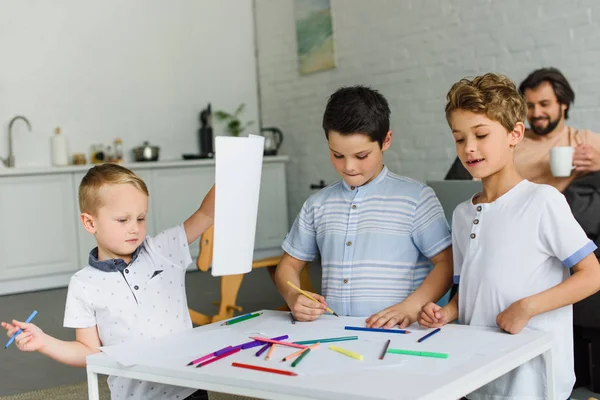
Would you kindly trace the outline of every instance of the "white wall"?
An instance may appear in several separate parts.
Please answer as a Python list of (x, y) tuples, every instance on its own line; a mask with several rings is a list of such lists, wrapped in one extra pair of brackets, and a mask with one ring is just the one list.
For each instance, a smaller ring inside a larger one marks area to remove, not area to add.
[[(242, 102), (248, 104), (243, 119), (258, 121), (254, 52), (252, 0), (114, 0), (92, 1), (68, 0), (0, 0), (0, 157), (6, 156), (8, 121), (17, 114), (26, 116), (34, 128), (30, 134), (22, 122), (14, 124), (16, 165), (48, 165), (50, 161), (49, 139), (57, 125), (68, 138), (70, 152), (83, 152), (89, 155), (90, 145), (97, 143), (109, 144), (117, 137), (122, 137), (127, 157), (131, 148), (140, 145), (145, 140), (160, 146), (162, 159), (181, 159), (181, 153), (197, 153), (198, 112), (209, 102), (217, 109), (232, 111)], [(217, 133), (223, 130), (217, 125)]]
[(546, 66), (555, 66), (563, 71), (576, 91), (576, 102), (569, 121), (573, 125), (600, 131), (600, 2), (592, 0), (370, 0), (331, 0), (338, 65), (336, 69), (305, 76), (298, 75), (293, 0), (257, 0), (259, 65), (263, 115), (263, 124), (279, 126), (286, 136), (281, 151), (291, 157), (288, 179), (290, 217), (294, 217), (311, 191), (308, 186), (322, 178), (329, 183), (339, 179), (329, 162), (327, 147), (321, 127), (321, 119), (328, 96), (342, 85), (366, 84), (380, 90), (389, 100), (392, 112), (391, 125), (395, 139), (386, 157), (386, 164), (395, 172), (423, 180), (443, 178), (455, 155), (454, 147), (444, 116), (445, 96), (452, 83), (463, 77), (493, 71), (505, 73), (518, 82), (534, 69)]

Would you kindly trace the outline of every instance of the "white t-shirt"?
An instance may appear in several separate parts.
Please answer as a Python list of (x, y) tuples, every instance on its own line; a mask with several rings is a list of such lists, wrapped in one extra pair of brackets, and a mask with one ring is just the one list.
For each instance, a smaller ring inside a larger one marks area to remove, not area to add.
[[(101, 261), (97, 261), (97, 249), (91, 251), (89, 265), (75, 274), (70, 280), (65, 310), (64, 326), (71, 328), (86, 328), (96, 326), (102, 345), (107, 346), (133, 342), (137, 339), (155, 338), (191, 329), (192, 325), (187, 306), (185, 287), (185, 277), (186, 267), (192, 262), (185, 232), (183, 226), (177, 226), (161, 233), (154, 237), (147, 237), (132, 257), (132, 261), (128, 266), (122, 259)], [(112, 400), (126, 399), (130, 400), (175, 399), (184, 399), (196, 390), (119, 377), (109, 377), (108, 381)]]
[[(595, 250), (596, 246), (586, 235), (574, 218), (563, 195), (551, 186), (535, 184), (524, 179), (509, 191), (492, 203), (473, 204), (472, 199), (461, 203), (453, 213), (453, 226), (454, 281), (459, 284), (459, 322), (466, 325), (497, 327), (496, 321), (497, 315), (516, 301), (544, 291), (560, 283), (569, 277), (569, 269)], [(572, 326), (572, 305), (534, 316), (524, 328), (551, 332), (553, 336), (552, 349), (556, 380), (555, 392), (558, 399), (566, 399), (570, 396), (575, 379), (574, 372)], [(547, 399), (547, 393), (543, 356), (539, 356), (470, 394), (468, 399)]]

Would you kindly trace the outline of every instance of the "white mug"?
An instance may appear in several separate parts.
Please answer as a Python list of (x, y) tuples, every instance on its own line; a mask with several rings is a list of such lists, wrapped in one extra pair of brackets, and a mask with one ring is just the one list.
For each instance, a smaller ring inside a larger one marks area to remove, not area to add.
[(573, 160), (574, 148), (570, 146), (560, 146), (551, 148), (550, 153), (550, 166), (553, 177), (568, 177), (571, 175), (571, 171), (575, 168), (573, 165)]

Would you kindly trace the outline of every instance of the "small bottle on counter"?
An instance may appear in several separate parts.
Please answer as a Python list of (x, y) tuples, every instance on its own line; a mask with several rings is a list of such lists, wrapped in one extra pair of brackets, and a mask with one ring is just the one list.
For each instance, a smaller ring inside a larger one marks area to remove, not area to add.
[(69, 164), (67, 146), (67, 142), (65, 136), (61, 135), (61, 131), (58, 126), (55, 130), (55, 134), (51, 140), (51, 148), (52, 162), (54, 166), (64, 166)]
[(117, 161), (115, 157), (115, 155), (113, 151), (112, 146), (108, 145), (106, 150), (105, 157), (107, 162), (113, 163)]
[(120, 138), (116, 138), (114, 142), (115, 151), (114, 152), (114, 157), (116, 162), (121, 162), (123, 159), (123, 151), (122, 142)]

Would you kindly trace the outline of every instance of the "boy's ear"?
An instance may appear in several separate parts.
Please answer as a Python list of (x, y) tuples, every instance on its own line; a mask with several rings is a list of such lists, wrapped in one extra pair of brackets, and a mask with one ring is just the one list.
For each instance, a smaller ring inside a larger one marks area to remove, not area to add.
[(87, 213), (83, 213), (80, 215), (80, 219), (83, 225), (84, 229), (88, 232), (92, 234), (96, 234), (95, 220), (93, 216)]
[(512, 132), (509, 133), (509, 143), (511, 147), (515, 146), (523, 140), (525, 131), (525, 126), (523, 122), (517, 122), (514, 127), (512, 131)]
[(386, 135), (382, 144), (382, 151), (386, 151), (390, 146), (392, 141), (392, 132), (393, 131), (389, 130)]

